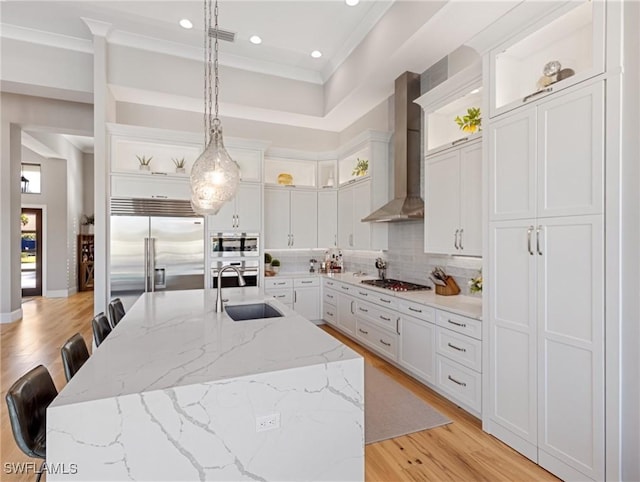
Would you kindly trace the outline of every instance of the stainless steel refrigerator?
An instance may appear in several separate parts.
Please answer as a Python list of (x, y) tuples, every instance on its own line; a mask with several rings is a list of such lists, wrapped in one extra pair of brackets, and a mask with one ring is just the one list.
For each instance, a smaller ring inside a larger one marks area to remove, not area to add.
[(124, 215), (111, 215), (110, 278), (111, 298), (120, 297), (127, 309), (144, 292), (167, 290), (195, 289), (204, 287), (204, 222), (202, 218), (191, 217), (138, 216)]

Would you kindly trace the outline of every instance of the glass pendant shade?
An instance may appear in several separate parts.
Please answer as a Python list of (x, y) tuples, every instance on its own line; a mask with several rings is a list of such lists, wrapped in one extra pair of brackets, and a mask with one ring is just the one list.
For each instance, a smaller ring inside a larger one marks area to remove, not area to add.
[(191, 202), (193, 210), (199, 214), (217, 214), (223, 205), (234, 197), (237, 191), (240, 179), (240, 170), (238, 164), (233, 161), (224, 147), (222, 135), (222, 129), (218, 123), (212, 130), (210, 140), (204, 151), (197, 159), (192, 168), (190, 177), (191, 187)]

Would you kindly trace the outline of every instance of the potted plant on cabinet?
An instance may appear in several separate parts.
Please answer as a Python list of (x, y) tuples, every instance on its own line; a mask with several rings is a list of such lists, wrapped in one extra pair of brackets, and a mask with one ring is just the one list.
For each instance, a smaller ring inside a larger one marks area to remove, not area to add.
[(176, 173), (185, 173), (185, 159), (184, 157), (180, 159), (176, 158), (172, 158), (172, 160), (176, 167)]
[(454, 120), (461, 130), (465, 132), (471, 133), (475, 133), (476, 131), (481, 130), (481, 121), (482, 123), (481, 111), (479, 107), (471, 107), (467, 109), (467, 114), (462, 117), (456, 116)]
[(271, 264), (271, 271), (273, 271), (275, 275), (276, 274), (279, 272), (280, 266), (281, 265), (280, 260), (276, 259), (272, 259)]
[(151, 156), (147, 158), (145, 155), (140, 156), (136, 156), (139, 162), (139, 169), (143, 171), (150, 171), (150, 163), (152, 159), (152, 156)]

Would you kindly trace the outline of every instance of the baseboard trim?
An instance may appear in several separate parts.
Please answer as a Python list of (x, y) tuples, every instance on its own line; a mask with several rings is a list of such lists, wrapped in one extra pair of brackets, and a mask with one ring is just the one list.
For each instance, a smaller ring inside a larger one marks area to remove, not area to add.
[(71, 296), (77, 294), (78, 292), (77, 287), (76, 289), (75, 287), (68, 290), (68, 296)]
[(66, 290), (48, 290), (44, 296), (48, 298), (65, 298), (69, 296), (69, 290), (64, 289)]
[(20, 320), (23, 316), (23, 312), (21, 308), (18, 309), (8, 313), (0, 313), (0, 323), (11, 323)]

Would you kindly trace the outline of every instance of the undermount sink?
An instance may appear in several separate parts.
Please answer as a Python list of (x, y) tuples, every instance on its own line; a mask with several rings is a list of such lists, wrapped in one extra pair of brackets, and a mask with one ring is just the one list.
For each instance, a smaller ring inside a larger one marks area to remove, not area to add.
[(255, 303), (253, 304), (233, 305), (225, 307), (225, 311), (233, 321), (240, 321), (261, 319), (278, 317), (282, 317), (284, 315), (268, 303)]

